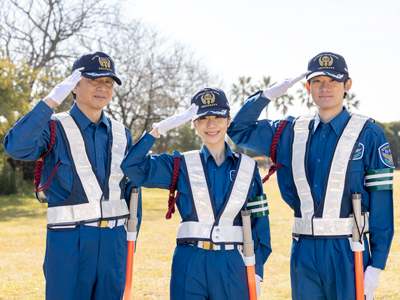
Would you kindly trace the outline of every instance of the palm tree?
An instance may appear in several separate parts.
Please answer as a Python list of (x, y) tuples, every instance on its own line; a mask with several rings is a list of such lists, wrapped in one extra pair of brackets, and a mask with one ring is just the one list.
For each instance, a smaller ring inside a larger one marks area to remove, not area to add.
[[(252, 93), (254, 93), (258, 91), (267, 89), (276, 84), (276, 82), (272, 83), (271, 82), (271, 78), (270, 76), (266, 77), (264, 76), (262, 81), (259, 81), (259, 84), (252, 87)], [(268, 107), (270, 106), (266, 106), (265, 109), (266, 115), (267, 120), (268, 118)]]
[(232, 86), (231, 93), (233, 97), (233, 103), (239, 102), (241, 106), (243, 105), (246, 98), (251, 95), (252, 87), (250, 83), (251, 79), (251, 77), (247, 77), (241, 76), (243, 77), (239, 77), (239, 83), (237, 84), (233, 84)]
[(345, 99), (345, 105), (350, 114), (351, 110), (351, 107), (358, 109), (359, 102), (360, 101), (355, 99), (356, 97), (357, 96), (353, 93), (347, 93), (347, 95)]
[(311, 99), (310, 94), (305, 87), (306, 83), (301, 82), (302, 86), (303, 87), (299, 89), (295, 92), (298, 94), (299, 94), (299, 98), (301, 99), (303, 105), (304, 103), (307, 107), (310, 115), (311, 111), (311, 107), (315, 106), (314, 105), (313, 101)]
[(284, 118), (286, 114), (288, 109), (288, 105), (293, 105), (292, 100), (293, 102), (294, 97), (290, 95), (286, 94), (282, 96), (277, 98), (275, 101), (275, 106), (277, 111), (279, 111), (279, 109), (283, 109), (281, 111), (283, 115)]

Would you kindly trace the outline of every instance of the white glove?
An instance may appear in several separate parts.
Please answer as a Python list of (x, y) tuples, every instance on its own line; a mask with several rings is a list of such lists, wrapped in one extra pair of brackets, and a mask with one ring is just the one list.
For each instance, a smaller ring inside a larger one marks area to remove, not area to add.
[(364, 276), (364, 293), (366, 296), (366, 300), (373, 300), (373, 295), (375, 290), (378, 286), (379, 274), (380, 276), (381, 269), (376, 268), (369, 266), (365, 269)]
[(293, 79), (294, 78), (286, 78), (282, 81), (276, 84), (272, 87), (265, 90), (263, 93), (266, 98), (272, 101), (273, 101), (277, 98), (283, 95), (287, 92), (288, 88), (292, 87), (294, 84), (304, 78), (307, 74), (307, 71), (299, 76)]
[(159, 123), (153, 123), (152, 126), (154, 128), (158, 128), (158, 133), (162, 135), (165, 135), (167, 131), (177, 127), (183, 124), (192, 119), (192, 118), (197, 112), (198, 108), (199, 107), (194, 104), (192, 104), (187, 110), (182, 113), (176, 115), (168, 118), (164, 120)]
[(80, 72), (78, 71), (76, 72), (75, 72), (63, 81), (55, 86), (46, 98), (49, 98), (54, 101), (59, 105), (60, 105), (63, 100), (68, 96), (71, 91), (75, 88), (76, 84), (80, 81), (82, 77)]
[(259, 297), (261, 293), (261, 290), (260, 283), (262, 280), (262, 279), (259, 275), (255, 274), (256, 282), (257, 297)]

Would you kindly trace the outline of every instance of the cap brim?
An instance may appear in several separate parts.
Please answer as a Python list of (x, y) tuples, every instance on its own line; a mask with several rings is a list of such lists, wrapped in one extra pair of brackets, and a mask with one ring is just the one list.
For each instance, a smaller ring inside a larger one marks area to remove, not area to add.
[(311, 73), (308, 76), (307, 74), (306, 80), (308, 81), (313, 78), (315, 77), (322, 76), (327, 76), (339, 82), (344, 82), (348, 76), (347, 74), (331, 70), (327, 70), (323, 71), (318, 71)]
[(225, 118), (227, 118), (229, 115), (229, 109), (225, 108), (218, 107), (214, 107), (212, 108), (206, 108), (201, 110), (199, 109), (197, 113), (192, 119), (192, 121), (196, 121), (199, 118), (207, 116), (219, 116)]
[(92, 71), (88, 72), (82, 72), (81, 75), (86, 78), (95, 79), (93, 78), (109, 77), (113, 78), (118, 85), (121, 85), (122, 83), (120, 79), (113, 73), (108, 71)]

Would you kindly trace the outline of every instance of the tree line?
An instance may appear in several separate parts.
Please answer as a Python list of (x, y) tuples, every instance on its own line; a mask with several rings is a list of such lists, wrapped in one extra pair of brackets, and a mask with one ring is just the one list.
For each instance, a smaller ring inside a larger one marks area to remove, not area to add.
[[(187, 47), (161, 35), (153, 28), (139, 21), (127, 17), (121, 9), (123, 1), (116, 2), (101, 0), (0, 0), (0, 91), (0, 137), (1, 141), (19, 117), (24, 115), (58, 83), (71, 74), (72, 62), (80, 55), (88, 51), (99, 50), (108, 53), (115, 61), (117, 72), (124, 85), (115, 87), (113, 100), (105, 109), (106, 114), (120, 121), (131, 130), (134, 141), (138, 139), (144, 130), (150, 130), (153, 122), (157, 122), (187, 108), (191, 97), (197, 90), (206, 86), (222, 87), (223, 82), (206, 68)], [(24, 162), (12, 160), (4, 153), (3, 142), (0, 146), (0, 193), (14, 193), (23, 180), (33, 182), (33, 172), (36, 162)], [(191, 150), (198, 147), (202, 142), (188, 123), (181, 128), (169, 131), (167, 135), (160, 138), (152, 150), (158, 153), (169, 152), (174, 149), (182, 151)], [(257, 83), (252, 83), (252, 78), (243, 76), (227, 91), (234, 103), (242, 104), (248, 96), (259, 90), (263, 90), (275, 84), (270, 77), (264, 77)], [(303, 83), (302, 87), (296, 91), (296, 96), (288, 94), (277, 99), (273, 106), (284, 116), (296, 97), (312, 111), (313, 105)], [(74, 101), (70, 95), (60, 106), (55, 108), (56, 112), (68, 110)], [(350, 94), (345, 103), (349, 109), (358, 107), (359, 102), (354, 94)], [(396, 128), (397, 123), (383, 127), (390, 133)]]

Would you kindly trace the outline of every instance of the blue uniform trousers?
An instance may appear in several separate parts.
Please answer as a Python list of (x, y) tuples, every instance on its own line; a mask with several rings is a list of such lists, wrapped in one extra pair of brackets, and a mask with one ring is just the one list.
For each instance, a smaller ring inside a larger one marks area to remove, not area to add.
[[(297, 242), (293, 241), (291, 255), (291, 275), (292, 299), (297, 300), (352, 300), (356, 299), (355, 285), (354, 254), (350, 247), (348, 238), (334, 239), (312, 239), (300, 238)], [(365, 269), (368, 263), (369, 257), (369, 249), (367, 240), (364, 236), (365, 251), (363, 253), (363, 264)]]
[(236, 250), (205, 250), (196, 246), (186, 245), (178, 245), (175, 249), (172, 265), (170, 291), (170, 300), (207, 300), (249, 300), (249, 295), (247, 281), (247, 272), (241, 254)]
[(123, 295), (126, 275), (127, 245), (126, 233), (124, 226), (120, 226), (112, 228), (100, 228), (83, 225), (79, 225), (75, 230), (69, 231), (47, 231), (46, 253), (43, 267), (46, 280), (46, 299), (51, 300), (113, 300), (122, 299)]

